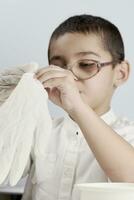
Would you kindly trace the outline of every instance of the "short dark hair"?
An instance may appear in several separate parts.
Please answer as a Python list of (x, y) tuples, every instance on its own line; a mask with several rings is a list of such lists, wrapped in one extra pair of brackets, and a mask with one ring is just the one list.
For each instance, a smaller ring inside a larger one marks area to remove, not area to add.
[(51, 42), (56, 39), (58, 39), (58, 38), (66, 33), (76, 33), (89, 34), (91, 33), (99, 35), (101, 37), (103, 44), (105, 50), (109, 51), (112, 57), (115, 62), (120, 62), (124, 60), (125, 56), (123, 40), (121, 35), (120, 32), (116, 26), (109, 21), (103, 18), (96, 16), (84, 14), (85, 15), (79, 15), (73, 16), (67, 19), (56, 28), (52, 34), (50, 40), (48, 50), (48, 59), (49, 61), (50, 54), (50, 50)]

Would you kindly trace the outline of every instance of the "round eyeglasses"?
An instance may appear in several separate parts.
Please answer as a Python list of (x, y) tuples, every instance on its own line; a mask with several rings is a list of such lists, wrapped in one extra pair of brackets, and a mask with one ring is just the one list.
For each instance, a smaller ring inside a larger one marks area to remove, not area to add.
[(112, 64), (116, 64), (118, 62), (113, 61), (101, 63), (97, 61), (93, 60), (85, 59), (77, 61), (76, 62), (72, 64), (66, 65), (66, 69), (70, 70), (79, 80), (84, 80), (89, 79), (96, 75), (101, 69), (101, 68)]

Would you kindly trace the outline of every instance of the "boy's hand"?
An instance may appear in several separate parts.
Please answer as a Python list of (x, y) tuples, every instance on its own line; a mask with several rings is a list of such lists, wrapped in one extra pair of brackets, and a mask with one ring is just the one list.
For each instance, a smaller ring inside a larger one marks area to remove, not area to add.
[(75, 77), (71, 71), (63, 69), (57, 66), (51, 65), (50, 66), (40, 69), (36, 74), (36, 78), (41, 82), (46, 90), (47, 90), (49, 98), (52, 102), (61, 107), (66, 111), (69, 113), (75, 109), (77, 109), (77, 105), (78, 107), (82, 102), (78, 87), (77, 87), (76, 83), (78, 79)]

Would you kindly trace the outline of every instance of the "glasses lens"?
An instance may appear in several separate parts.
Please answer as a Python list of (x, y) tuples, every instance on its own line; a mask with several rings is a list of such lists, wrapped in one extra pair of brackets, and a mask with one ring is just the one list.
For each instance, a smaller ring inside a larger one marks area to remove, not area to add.
[(97, 62), (90, 60), (84, 59), (86, 60), (82, 60), (78, 62), (73, 66), (72, 70), (73, 72), (78, 78), (83, 79), (87, 79), (95, 75), (98, 71)]

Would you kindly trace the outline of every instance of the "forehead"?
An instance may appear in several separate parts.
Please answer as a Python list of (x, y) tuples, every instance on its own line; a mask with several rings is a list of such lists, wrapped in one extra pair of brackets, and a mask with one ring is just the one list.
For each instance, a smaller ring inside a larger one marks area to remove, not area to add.
[[(107, 56), (111, 58), (110, 53), (104, 49), (103, 44), (101, 37), (100, 37), (95, 34), (91, 34), (87, 33), (88, 34), (74, 33), (67, 33), (63, 35), (58, 37), (58, 39), (54, 39), (51, 43), (50, 48), (50, 59), (54, 56), (60, 56), (64, 57), (64, 56), (69, 58), (71, 56), (77, 55), (77, 53), (82, 52), (91, 52), (96, 54), (100, 56), (99, 57), (103, 56)], [(79, 53), (78, 55), (80, 55)]]

